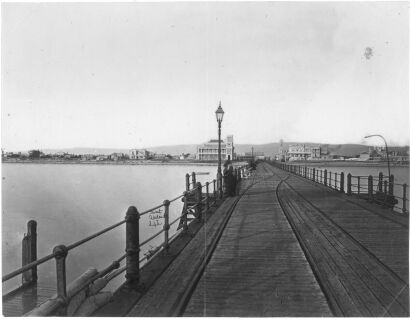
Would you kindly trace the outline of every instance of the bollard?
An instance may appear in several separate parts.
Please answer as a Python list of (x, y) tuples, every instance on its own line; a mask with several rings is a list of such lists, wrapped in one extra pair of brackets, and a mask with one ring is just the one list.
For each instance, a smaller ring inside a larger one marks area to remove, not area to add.
[(352, 174), (348, 173), (347, 178), (347, 194), (350, 195), (351, 195), (351, 175)]
[(164, 224), (163, 228), (164, 232), (164, 246), (163, 246), (166, 251), (167, 252), (168, 252), (169, 244), (169, 231), (170, 227), (169, 222), (169, 211), (170, 201), (168, 200), (164, 200), (163, 205), (164, 203)]
[(370, 174), (368, 177), (368, 201), (372, 202), (373, 200), (373, 178)]
[(313, 168), (313, 179), (314, 183), (315, 181), (316, 177), (315, 179), (316, 170), (317, 169)]
[(139, 264), (139, 255), (140, 251), (139, 244), (139, 220), (140, 218), (138, 210), (133, 206), (130, 206), (127, 211), (125, 219), (126, 221), (126, 261), (126, 286), (129, 288), (136, 288), (139, 282), (140, 273)]
[(324, 185), (327, 186), (327, 171), (325, 168), (324, 173)]
[(209, 200), (209, 182), (206, 182), (206, 207), (207, 211), (208, 211), (210, 207)]
[(186, 177), (186, 191), (189, 191), (190, 189), (190, 176), (187, 172)]
[(379, 179), (378, 186), (378, 190), (380, 193), (384, 191), (382, 189), (383, 179), (383, 173), (381, 172), (379, 172)]
[(192, 172), (192, 181), (193, 189), (195, 187), (197, 183), (196, 180), (196, 173), (194, 172)]
[(403, 201), (402, 210), (403, 214), (406, 214), (407, 212), (406, 204), (406, 200), (407, 192), (406, 194), (407, 184), (403, 184)]
[(53, 254), (55, 254), (56, 266), (57, 294), (57, 298), (60, 299), (62, 304), (66, 305), (67, 301), (66, 277), (66, 259), (68, 252), (68, 251), (67, 247), (63, 245), (60, 245), (53, 248)]
[(389, 195), (393, 196), (394, 190), (394, 176), (392, 173), (389, 177), (389, 184), (388, 191)]
[(340, 192), (344, 193), (344, 172), (341, 172), (340, 177)]
[(202, 219), (202, 191), (201, 187), (202, 187), (200, 182), (199, 181), (196, 185), (196, 203), (197, 201), (196, 210), (197, 218), (200, 222)]
[[(22, 266), (26, 265), (37, 260), (37, 222), (34, 220), (30, 220), (27, 224), (27, 235), (24, 236), (22, 244)], [(34, 267), (27, 271), (22, 274), (22, 285), (26, 284), (33, 283), (37, 282), (37, 266)]]

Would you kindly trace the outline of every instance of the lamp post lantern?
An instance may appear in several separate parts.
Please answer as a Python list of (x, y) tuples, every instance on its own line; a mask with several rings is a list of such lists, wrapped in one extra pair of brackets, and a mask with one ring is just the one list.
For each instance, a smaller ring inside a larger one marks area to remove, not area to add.
[(217, 185), (219, 196), (219, 198), (222, 198), (222, 182), (221, 161), (221, 124), (223, 119), (224, 113), (224, 112), (221, 106), (221, 102), (219, 102), (219, 106), (215, 113), (216, 114), (216, 118), (218, 125), (218, 162), (217, 179), (218, 185)]
[(388, 164), (388, 172), (389, 180), (391, 175), (390, 168), (389, 153), (387, 143), (385, 139), (382, 135), (378, 134), (374, 134), (372, 135), (368, 135), (364, 137), (367, 138), (368, 138), (376, 136), (381, 137), (384, 141), (386, 149), (387, 160)]

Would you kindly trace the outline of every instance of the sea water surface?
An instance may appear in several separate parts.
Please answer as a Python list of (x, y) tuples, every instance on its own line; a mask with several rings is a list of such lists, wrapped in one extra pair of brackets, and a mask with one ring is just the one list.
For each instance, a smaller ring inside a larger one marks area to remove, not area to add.
[[(2, 163), (2, 270), (3, 275), (21, 267), (21, 241), (26, 231), (27, 220), (33, 219), (37, 221), (38, 245), (38, 258), (50, 254), (55, 246), (60, 244), (69, 245), (122, 220), (129, 206), (135, 206), (141, 212), (161, 204), (166, 199), (172, 199), (182, 194), (185, 189), (185, 174), (193, 172), (209, 172), (209, 175), (197, 175), (197, 181), (204, 183), (216, 178), (216, 166), (145, 165), (102, 165), (60, 164), (28, 164)], [(72, 281), (90, 267), (95, 267), (100, 270), (106, 267), (125, 253), (125, 224), (70, 251), (67, 260), (67, 282)], [(55, 285), (55, 264), (52, 260), (38, 267), (39, 281), (51, 286)], [(140, 219), (140, 240), (142, 241), (161, 230), (163, 226), (151, 222), (148, 214)], [(170, 205), (170, 221), (180, 216), (183, 202), (179, 199)], [(17, 278), (3, 284), (3, 293), (17, 286), (21, 280)], [(141, 255), (164, 240), (162, 236), (142, 248)], [(124, 275), (120, 275), (111, 285), (118, 286), (124, 279)], [(169, 232), (176, 231), (177, 222)]]

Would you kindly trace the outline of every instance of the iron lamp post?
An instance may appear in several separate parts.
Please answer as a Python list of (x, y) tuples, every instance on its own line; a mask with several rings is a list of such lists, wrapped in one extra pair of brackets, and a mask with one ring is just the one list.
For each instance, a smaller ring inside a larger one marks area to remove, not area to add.
[(219, 198), (222, 198), (222, 182), (221, 161), (221, 124), (223, 119), (224, 113), (224, 112), (221, 106), (221, 102), (219, 102), (219, 106), (215, 113), (216, 114), (216, 118), (218, 125), (218, 161), (217, 180), (218, 184), (217, 186), (219, 194)]

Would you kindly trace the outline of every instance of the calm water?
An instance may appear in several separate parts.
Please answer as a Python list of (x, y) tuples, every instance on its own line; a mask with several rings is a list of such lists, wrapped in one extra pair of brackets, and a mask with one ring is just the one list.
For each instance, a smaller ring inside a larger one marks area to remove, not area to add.
[[(59, 244), (68, 245), (123, 219), (129, 206), (134, 205), (141, 212), (162, 203), (164, 199), (171, 199), (181, 195), (185, 188), (185, 174), (193, 172), (210, 172), (210, 175), (198, 175), (196, 180), (202, 183), (214, 179), (216, 175), (217, 166), (102, 165), (38, 164), (11, 164), (3, 163), (2, 168), (2, 258), (3, 275), (21, 267), (21, 241), (26, 231), (26, 224), (29, 219), (37, 220), (38, 244), (38, 259), (52, 252), (53, 247)], [(124, 254), (125, 224), (71, 251), (67, 259), (68, 283), (90, 267), (103, 268)], [(54, 284), (55, 270), (54, 260), (39, 266), (39, 280)], [(141, 218), (140, 237), (142, 241), (160, 230), (162, 226), (151, 226), (148, 215)], [(180, 216), (183, 203), (179, 200), (170, 205), (170, 221)], [(13, 280), (3, 285), (4, 292), (17, 285), (19, 281)], [(123, 274), (113, 285), (118, 285), (123, 279)], [(150, 247), (148, 245), (142, 249), (142, 254)], [(153, 245), (162, 242), (162, 236)]]

